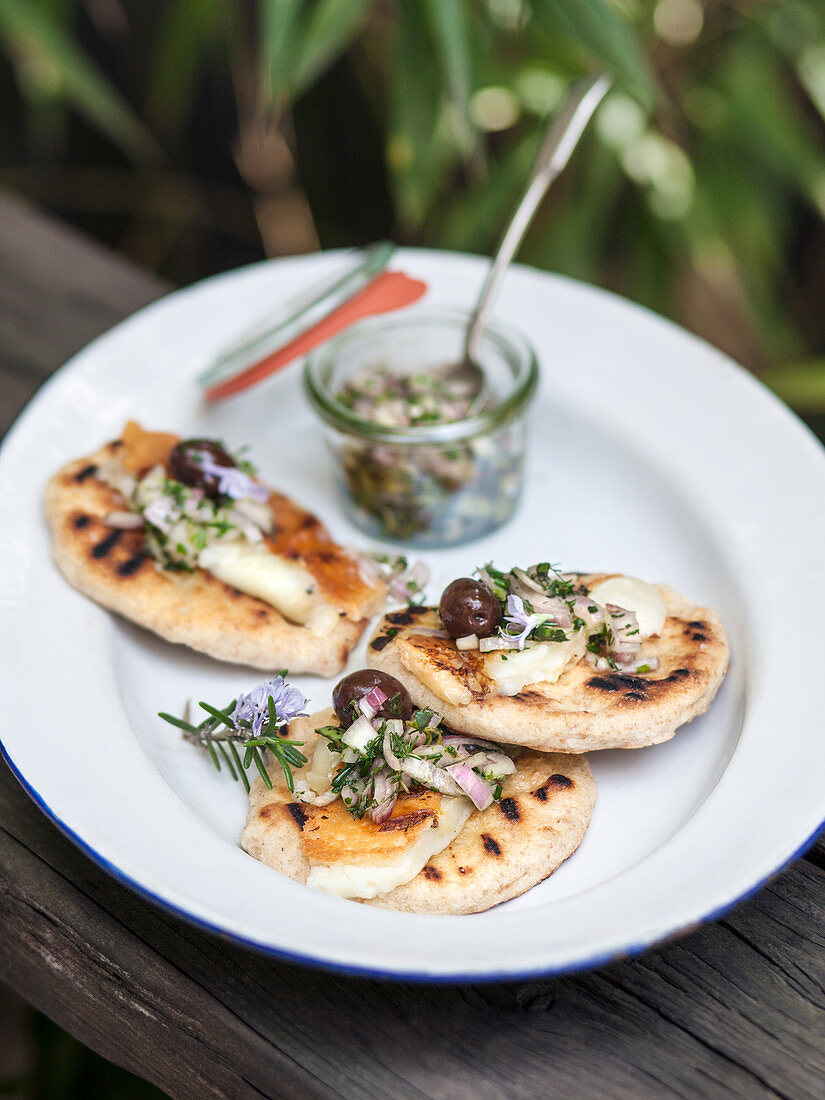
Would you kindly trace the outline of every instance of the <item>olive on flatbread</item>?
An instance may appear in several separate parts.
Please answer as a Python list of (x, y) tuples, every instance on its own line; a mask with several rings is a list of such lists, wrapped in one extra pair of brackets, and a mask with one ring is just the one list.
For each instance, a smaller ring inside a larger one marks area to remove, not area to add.
[(294, 673), (305, 671), (331, 676), (339, 672), (364, 631), (369, 617), (384, 603), (385, 585), (365, 583), (354, 556), (337, 545), (317, 518), (274, 490), (267, 501), (276, 525), (269, 540), (275, 553), (308, 563), (333, 602), (347, 610), (336, 613), (333, 627), (321, 634), (289, 620), (271, 604), (228, 585), (201, 567), (191, 572), (165, 570), (148, 554), (143, 530), (109, 526), (106, 517), (128, 507), (120, 493), (98, 476), (99, 468), (123, 461), (126, 471), (136, 474), (168, 456), (180, 440), (172, 434), (145, 432), (136, 425), (127, 425), (122, 438), (108, 444), (93, 454), (65, 465), (49, 482), (45, 497), (45, 511), (53, 542), (53, 556), (61, 572), (74, 587), (93, 600), (171, 642), (183, 644), (221, 660), (269, 670), (288, 667)]
[[(719, 616), (665, 586), (656, 586), (666, 602), (667, 618), (660, 634), (644, 639), (640, 657), (659, 658), (656, 671), (640, 674), (595, 670), (584, 658), (567, 668), (555, 683), (531, 683), (513, 696), (495, 694), (493, 681), (485, 673), (485, 655), (476, 650), (459, 650), (452, 639), (436, 636), (440, 623), (436, 608), (413, 607), (383, 616), (367, 648), (369, 664), (399, 679), (417, 706), (430, 708), (443, 716), (445, 725), (462, 734), (490, 737), (502, 743), (528, 746), (548, 752), (581, 753), (600, 749), (637, 748), (666, 741), (683, 725), (707, 710), (729, 667), (729, 647)], [(463, 691), (466, 703), (449, 702), (425, 685), (413, 669), (426, 675), (431, 671), (448, 675)], [(610, 574), (590, 574), (579, 579), (592, 589)]]
[[(403, 911), (450, 914), (479, 912), (520, 895), (546, 878), (578, 848), (587, 829), (597, 797), (597, 785), (585, 756), (550, 754), (520, 748), (509, 750), (517, 770), (503, 780), (502, 798), (482, 811), (472, 810), (455, 838), (405, 883), (380, 896), (363, 900), (375, 906)], [(396, 859), (438, 823), (440, 793), (416, 790), (398, 800), (390, 818), (381, 825), (351, 816), (340, 799), (324, 807), (304, 804), (291, 797), (277, 765), (269, 770), (274, 788), (268, 789), (259, 777), (252, 783), (248, 818), (240, 841), (245, 851), (269, 867), (305, 884), (318, 858), (333, 861), (344, 871), (348, 864)], [(335, 720), (330, 709), (308, 718), (296, 718), (289, 726), (289, 736), (304, 743), (302, 750), (311, 760), (317, 738), (314, 728)]]

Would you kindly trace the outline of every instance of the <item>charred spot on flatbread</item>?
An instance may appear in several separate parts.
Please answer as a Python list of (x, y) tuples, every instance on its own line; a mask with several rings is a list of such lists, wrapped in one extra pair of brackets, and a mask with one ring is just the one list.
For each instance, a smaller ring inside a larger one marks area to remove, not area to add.
[(426, 614), (428, 609), (426, 607), (417, 605), (411, 605), (401, 610), (387, 614), (386, 621), (395, 627), (406, 626), (412, 625), (422, 614)]
[(501, 857), (502, 851), (498, 842), (492, 835), (485, 833), (481, 833), (481, 839), (484, 850), (487, 854), (497, 858)]
[(299, 829), (303, 829), (307, 821), (307, 816), (301, 805), (297, 803), (289, 803), (287, 807), (288, 811), (299, 828)]
[(110, 530), (108, 534), (91, 548), (91, 556), (96, 559), (101, 559), (107, 557), (112, 549), (121, 541), (124, 531), (118, 528)]
[(118, 566), (118, 575), (122, 577), (130, 577), (135, 575), (148, 561), (148, 556), (142, 549), (127, 560)]
[(507, 798), (502, 798), (499, 803), (499, 809), (507, 819), (514, 822), (520, 819), (519, 807), (517, 799), (509, 797)]
[(532, 796), (543, 802), (547, 801), (548, 796), (551, 792), (571, 789), (574, 785), (573, 780), (567, 776), (559, 773), (555, 773), (547, 778), (543, 784), (531, 792)]

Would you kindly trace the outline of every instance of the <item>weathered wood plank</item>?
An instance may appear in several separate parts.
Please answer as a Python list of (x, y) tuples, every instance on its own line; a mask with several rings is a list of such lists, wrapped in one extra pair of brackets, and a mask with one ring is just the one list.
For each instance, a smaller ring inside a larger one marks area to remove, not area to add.
[[(174, 1095), (209, 1097), (270, 1095), (246, 1080), (246, 1066), (267, 1063), (284, 1096), (329, 1095), (307, 1074), (226, 1010), (217, 999), (122, 926), (98, 904), (71, 887), (58, 872), (47, 868), (5, 831), (0, 856), (0, 917), (4, 935), (3, 980), (99, 1053), (145, 1077)], [(235, 1060), (235, 1049), (242, 1034), (243, 1060)]]
[(96, 336), (132, 312), (163, 294), (170, 288), (165, 283), (131, 266), (127, 261), (61, 223), (46, 217), (6, 191), (0, 191), (0, 433), (4, 432), (33, 392), (57, 367)]
[[(208, 935), (133, 896), (93, 865), (32, 808), (5, 768), (0, 777), (0, 923), (15, 944), (13, 971), (4, 978), (91, 1046), (177, 1096), (282, 1095), (290, 1082), (306, 1095), (492, 1097), (549, 1095), (670, 1096), (813, 1097), (825, 1076), (822, 930), (825, 926), (825, 871), (799, 864), (720, 924), (707, 926), (685, 939), (592, 973), (526, 983), (460, 988), (384, 984), (315, 972), (262, 957)], [(202, 1068), (212, 1091), (204, 1091), (190, 1064)]]

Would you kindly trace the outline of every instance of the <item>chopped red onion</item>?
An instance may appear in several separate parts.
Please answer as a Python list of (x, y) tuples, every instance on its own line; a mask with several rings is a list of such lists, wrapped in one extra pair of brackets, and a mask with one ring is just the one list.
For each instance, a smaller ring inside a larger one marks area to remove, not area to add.
[(473, 769), (486, 765), (488, 761), (488, 755), (486, 751), (480, 751), (454, 762), (460, 763), (464, 766)]
[(457, 795), (462, 793), (462, 789), (444, 770), (437, 767), (433, 764), (416, 756), (410, 756), (402, 762), (402, 772), (410, 778), (446, 795)]
[(658, 657), (652, 656), (650, 657), (641, 657), (633, 661), (626, 667), (622, 667), (621, 671), (636, 674), (641, 670), (648, 671), (656, 671), (659, 667), (660, 662)]
[(561, 628), (567, 630), (572, 625), (572, 621), (569, 608), (566, 601), (561, 597), (549, 595), (544, 588), (524, 571), (519, 569), (515, 569), (511, 572), (514, 578), (510, 588), (510, 593), (528, 601), (534, 614), (546, 615)]
[(359, 573), (362, 580), (365, 584), (371, 587), (375, 586), (382, 578), (382, 573), (374, 559), (368, 553), (353, 551), (355, 557)]
[(585, 625), (585, 630), (590, 631), (600, 626), (605, 620), (605, 609), (590, 597), (580, 595), (575, 598), (574, 605), (574, 614), (578, 617), (582, 619)]
[(371, 691), (364, 695), (358, 702), (358, 708), (363, 716), (370, 720), (373, 718), (388, 697), (380, 687), (374, 687)]
[(496, 778), (502, 778), (507, 775), (512, 774), (516, 771), (516, 766), (513, 760), (506, 754), (499, 752), (486, 752), (487, 761), (482, 770), (490, 773)]
[(306, 783), (299, 780), (295, 782), (293, 792), (300, 802), (310, 805), (321, 807), (329, 805), (339, 797), (338, 793), (330, 789), (318, 795), (310, 789)]
[(412, 566), (391, 580), (389, 588), (389, 593), (392, 598), (405, 601), (410, 599), (421, 591), (429, 578), (429, 568), (422, 562), (416, 561)]
[(500, 746), (490, 741), (466, 735), (452, 734), (445, 734), (442, 739), (442, 743), (458, 746), (475, 746), (496, 752), (500, 751)]
[(363, 714), (348, 728), (342, 736), (343, 743), (355, 751), (362, 754), (366, 752), (367, 747), (376, 736), (376, 732), (371, 723)]
[(475, 805), (477, 809), (484, 810), (494, 801), (493, 794), (487, 783), (478, 776), (465, 763), (459, 763), (450, 766), (447, 770), (456, 783)]
[(365, 701), (366, 697), (362, 697), (356, 704), (357, 708), (362, 716), (368, 720), (371, 721), (375, 715), (376, 711), (369, 703)]
[(510, 637), (498, 635), (494, 635), (479, 639), (479, 650), (483, 653), (502, 650), (507, 650), (518, 649), (518, 637), (514, 636)]
[(382, 770), (375, 776), (373, 796), (376, 805), (369, 810), (367, 814), (368, 818), (379, 825), (389, 818), (397, 799), (396, 785), (386, 771)]

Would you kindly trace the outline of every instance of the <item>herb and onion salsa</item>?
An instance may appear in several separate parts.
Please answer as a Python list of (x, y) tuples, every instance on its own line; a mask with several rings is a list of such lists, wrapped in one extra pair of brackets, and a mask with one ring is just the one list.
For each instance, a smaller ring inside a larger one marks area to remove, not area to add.
[(446, 369), (460, 359), (467, 318), (461, 313), (439, 312), (363, 323), (331, 342), (308, 360), (306, 374), (307, 391), (321, 417), (334, 429), (327, 436), (338, 461), (339, 479), (351, 519), (371, 536), (403, 541), (416, 546), (440, 547), (458, 544), (490, 532), (510, 517), (521, 492), (525, 438), (525, 408), (536, 387), (537, 367), (532, 350), (515, 335), (492, 329), (486, 331), (481, 365), (485, 376), (484, 400), (472, 403), (473, 393)]
[[(447, 795), (468, 797), (479, 811), (501, 799), (503, 778), (515, 771), (515, 763), (499, 746), (478, 738), (454, 734), (442, 726), (442, 718), (430, 709), (415, 709), (404, 686), (392, 676), (376, 670), (361, 670), (342, 679), (332, 693), (339, 724), (317, 728), (319, 736), (311, 761), (299, 750), (305, 743), (284, 737), (285, 728), (295, 716), (305, 715), (306, 699), (285, 680), (285, 671), (220, 709), (203, 702), (199, 704), (208, 716), (197, 725), (164, 712), (158, 716), (183, 731), (184, 738), (208, 751), (217, 771), (223, 766), (249, 790), (247, 771), (253, 764), (267, 787), (273, 786), (261, 752), (268, 749), (274, 762), (281, 767), (287, 787), (297, 801), (316, 806), (326, 806), (340, 798), (350, 814), (380, 824), (390, 817), (400, 792), (419, 786)], [(292, 769), (302, 769), (299, 777)]]
[(166, 569), (192, 572), (198, 566), (202, 553), (214, 545), (240, 541), (260, 544), (272, 527), (272, 516), (268, 506), (269, 490), (256, 480), (256, 469), (240, 453), (232, 455), (219, 440), (189, 439), (179, 443), (172, 449), (167, 463), (154, 465), (141, 477), (128, 474), (115, 464), (99, 467), (99, 476), (119, 492), (129, 505), (129, 512), (109, 512), (105, 520), (111, 527), (144, 528), (146, 550)]
[[(439, 608), (444, 629), (462, 650), (475, 649), (486, 652), (530, 649), (542, 643), (583, 643), (584, 658), (599, 671), (608, 669), (637, 674), (653, 671), (658, 667), (658, 657), (641, 658), (642, 639), (649, 634), (658, 633), (664, 620), (665, 606), (661, 595), (651, 586), (634, 578), (624, 578), (624, 590), (654, 609), (652, 617), (648, 609), (642, 630), (636, 608), (620, 606), (609, 598), (611, 580), (589, 589), (577, 574), (563, 574), (546, 561), (523, 569), (516, 567), (504, 572), (489, 564), (475, 571), (478, 578), (458, 578), (443, 591)], [(601, 590), (608, 598), (600, 599)]]
[(371, 368), (363, 368), (348, 380), (337, 395), (339, 401), (362, 419), (387, 426), (413, 426), (454, 422), (467, 415), (473, 394), (471, 387), (443, 373), (425, 372), (404, 376), (395, 373), (384, 364)]
[[(473, 538), (504, 521), (512, 511), (521, 481), (521, 435), (510, 430), (455, 445), (411, 448), (386, 444), (364, 445), (352, 443), (344, 446), (342, 475), (364, 523), (377, 523), (376, 534), (396, 539), (431, 544), (447, 544)], [(337, 395), (339, 402), (362, 419), (381, 426), (410, 428), (456, 423), (467, 415), (472, 395), (468, 389), (435, 372), (399, 376), (384, 364), (358, 372)]]

